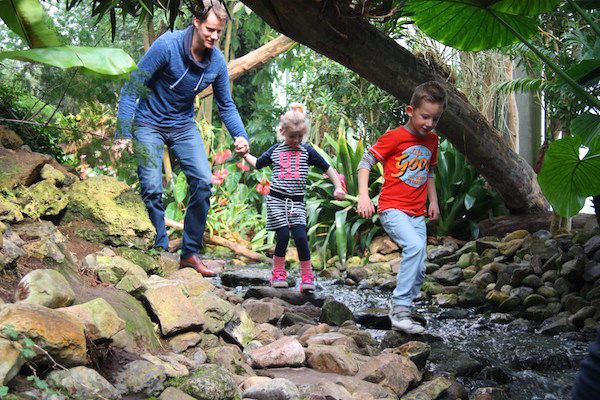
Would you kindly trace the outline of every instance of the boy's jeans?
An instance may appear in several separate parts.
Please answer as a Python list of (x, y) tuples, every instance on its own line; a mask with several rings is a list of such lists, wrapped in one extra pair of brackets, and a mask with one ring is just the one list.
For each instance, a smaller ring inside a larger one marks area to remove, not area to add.
[(381, 222), (385, 230), (391, 239), (403, 249), (401, 262), (397, 277), (396, 287), (392, 296), (392, 306), (402, 306), (411, 307), (414, 299), (418, 294), (422, 286), (426, 270), (425, 261), (427, 256), (426, 249), (426, 233), (425, 216), (412, 217), (397, 209), (386, 209), (380, 215)]
[(189, 130), (178, 132), (165, 132), (152, 127), (144, 126), (135, 126), (136, 153), (138, 162), (138, 173), (141, 189), (142, 198), (147, 208), (150, 219), (156, 229), (155, 247), (168, 248), (168, 239), (164, 219), (162, 174), (163, 154), (165, 144), (173, 150), (187, 179), (188, 185), (189, 201), (184, 222), (183, 240), (181, 250), (181, 259), (196, 253), (203, 245), (203, 238), (210, 201), (212, 182), (212, 174), (201, 135), (195, 126)]

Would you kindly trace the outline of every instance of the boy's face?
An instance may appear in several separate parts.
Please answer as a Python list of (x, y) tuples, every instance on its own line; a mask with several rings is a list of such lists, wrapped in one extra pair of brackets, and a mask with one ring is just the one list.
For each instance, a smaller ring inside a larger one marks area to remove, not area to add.
[(414, 107), (409, 105), (406, 107), (406, 111), (410, 118), (408, 125), (414, 133), (420, 136), (425, 136), (436, 127), (439, 120), (443, 112), (443, 107), (441, 104), (424, 101), (417, 107)]

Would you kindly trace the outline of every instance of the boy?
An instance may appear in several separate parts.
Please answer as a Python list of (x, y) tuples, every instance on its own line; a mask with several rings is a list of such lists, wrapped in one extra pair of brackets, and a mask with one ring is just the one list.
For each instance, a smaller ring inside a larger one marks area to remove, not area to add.
[[(420, 290), (425, 276), (426, 244), (426, 236), (425, 214), (433, 221), (439, 217), (439, 209), (433, 172), (437, 159), (438, 136), (432, 131), (436, 126), (446, 106), (447, 98), (444, 88), (438, 82), (430, 81), (416, 87), (410, 102), (406, 109), (409, 119), (406, 125), (387, 132), (366, 152), (358, 166), (359, 198), (357, 207), (359, 215), (369, 219), (375, 211), (368, 193), (369, 170), (378, 162), (382, 162), (384, 170), (384, 183), (379, 197), (378, 210), (382, 225), (391, 239), (403, 248), (396, 287), (393, 293), (389, 316), (393, 329), (399, 330), (412, 334), (422, 334), (425, 328), (411, 319), (411, 305)], [(429, 208), (427, 213), (426, 200), (429, 199)]]

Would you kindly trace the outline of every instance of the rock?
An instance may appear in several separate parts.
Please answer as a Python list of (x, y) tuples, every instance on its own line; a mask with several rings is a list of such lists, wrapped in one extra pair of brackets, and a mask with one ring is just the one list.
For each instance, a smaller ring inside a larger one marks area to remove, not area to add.
[(492, 290), (485, 296), (485, 300), (496, 307), (500, 307), (500, 303), (501, 304), (511, 296), (509, 296), (503, 293), (498, 290)]
[(400, 355), (406, 357), (416, 365), (419, 370), (423, 370), (430, 355), (431, 347), (429, 344), (417, 341), (410, 341), (396, 348), (392, 349), (387, 349), (383, 352), (389, 352)]
[(456, 294), (452, 293), (452, 294), (441, 293), (434, 296), (434, 297), (438, 305), (445, 308), (456, 307), (458, 303), (458, 297)]
[(264, 299), (261, 300), (251, 299), (243, 301), (242, 305), (254, 323), (273, 323), (277, 321), (281, 318), (285, 311), (285, 308), (275, 302)]
[(23, 220), (23, 216), (18, 205), (1, 195), (0, 196), (0, 220), (9, 223), (17, 223)]
[(383, 235), (384, 236), (379, 236), (373, 239), (369, 247), (370, 254), (380, 253), (385, 255), (400, 250), (397, 244), (387, 236)]
[(540, 340), (533, 343), (523, 342), (519, 342), (515, 348), (510, 354), (510, 365), (512, 369), (518, 371), (525, 370), (544, 371), (545, 374), (551, 371), (561, 371), (574, 367), (570, 359), (570, 355), (566, 352), (561, 347), (554, 344)]
[(190, 376), (186, 378), (180, 378), (180, 381), (176, 382), (176, 386), (184, 392), (196, 399), (209, 400), (233, 400), (237, 394), (237, 388), (234, 378), (230, 372), (216, 365), (207, 364), (203, 365)]
[(444, 245), (440, 246), (428, 246), (427, 251), (427, 258), (430, 260), (435, 260), (440, 259), (447, 256), (454, 255), (456, 248), (452, 246), (448, 245)]
[(19, 186), (15, 191), (20, 207), (21, 212), (30, 218), (35, 220), (41, 217), (51, 217), (59, 215), (65, 209), (68, 204), (68, 198), (55, 186), (53, 182), (44, 179), (43, 181), (36, 183), (29, 187), (25, 187)]
[(162, 367), (167, 377), (171, 378), (175, 378), (189, 375), (189, 370), (185, 365), (181, 363), (182, 359), (178, 360), (174, 355), (164, 355), (156, 356), (146, 353), (141, 355), (141, 358), (148, 361), (157, 366)]
[(419, 386), (401, 397), (401, 400), (433, 400), (438, 399), (441, 394), (442, 394), (451, 387), (453, 383), (450, 378), (446, 377), (437, 377), (432, 380), (423, 383)]
[[(229, 271), (225, 271), (220, 274), (221, 283), (226, 286), (234, 288), (238, 286), (268, 286), (271, 275), (271, 269), (248, 269), (244, 270), (236, 269)], [(294, 279), (290, 276), (288, 276), (287, 280), (289, 287), (293, 287), (295, 283)]]
[(528, 296), (534, 293), (533, 289), (529, 287), (521, 286), (522, 287), (512, 288), (509, 292), (510, 296), (517, 296), (523, 300)]
[(46, 379), (51, 385), (55, 389), (63, 391), (69, 394), (69, 399), (84, 400), (99, 398), (114, 400), (121, 399), (121, 396), (117, 389), (96, 371), (83, 366), (80, 366), (65, 370), (55, 370), (50, 372)]
[(465, 284), (460, 286), (459, 294), (458, 299), (458, 305), (461, 307), (469, 307), (481, 305), (485, 302), (485, 294), (483, 290), (474, 284)]
[(26, 224), (22, 224), (14, 227), (15, 232), (26, 241), (21, 248), (27, 255), (41, 259), (47, 259), (55, 261), (57, 263), (63, 263), (65, 260), (65, 256), (70, 254), (66, 248), (67, 238), (49, 221), (42, 221)]
[(6, 148), (0, 147), (0, 169), (3, 173), (0, 176), (0, 188), (12, 189), (19, 184), (26, 186), (32, 185), (35, 181), (39, 179), (39, 173), (45, 163), (49, 162), (52, 157), (45, 155), (21, 150), (17, 151), (10, 150)]
[(23, 145), (22, 139), (12, 130), (8, 126), (2, 125), (0, 128), (0, 146), (4, 147), (4, 148), (12, 150), (16, 150)]
[(584, 247), (584, 251), (585, 253), (588, 258), (592, 258), (593, 254), (600, 249), (600, 235), (599, 235), (591, 237), (585, 244)]
[(513, 311), (520, 307), (522, 303), (522, 298), (516, 295), (512, 295), (514, 296), (511, 296), (500, 304), (498, 308), (500, 312), (504, 312), (504, 313)]
[(142, 393), (148, 396), (158, 395), (164, 388), (164, 383), (166, 379), (166, 375), (163, 367), (154, 364), (146, 360), (136, 360), (125, 365), (124, 369), (117, 374), (114, 378), (114, 384), (117, 390), (123, 395), (127, 394)]
[[(143, 269), (147, 275), (163, 275), (163, 270), (160, 263), (153, 257), (137, 249), (126, 247), (121, 247), (117, 249), (118, 255), (124, 258)], [(186, 279), (189, 278), (194, 279), (190, 273), (182, 272), (182, 277)], [(180, 271), (187, 271), (187, 269), (177, 270)], [(170, 279), (176, 279), (175, 277)]]
[(59, 309), (58, 310), (64, 312), (77, 318), (85, 324), (85, 333), (87, 338), (92, 341), (105, 340), (109, 340), (120, 331), (125, 329), (126, 323), (119, 317), (114, 309), (107, 301), (102, 298), (97, 298), (85, 303)]
[(477, 253), (474, 252), (471, 252), (467, 253), (461, 254), (457, 262), (457, 266), (462, 269), (466, 268), (476, 263), (478, 257)]
[(237, 346), (233, 345), (225, 345), (206, 350), (207, 360), (208, 363), (217, 365), (228, 370), (232, 373), (238, 375), (254, 375), (254, 373), (248, 364), (245, 363), (243, 354)]
[(337, 346), (313, 345), (305, 349), (306, 359), (308, 365), (313, 369), (325, 372), (331, 372), (343, 375), (355, 375), (358, 371), (358, 364), (354, 357), (346, 346), (336, 345)]
[(585, 261), (576, 258), (567, 262), (562, 265), (561, 276), (570, 281), (575, 282), (581, 279), (585, 266)]
[(184, 332), (186, 333), (178, 334), (168, 340), (172, 350), (176, 353), (181, 353), (187, 349), (194, 346), (200, 342), (201, 337), (198, 333), (194, 332)]
[(583, 327), (585, 320), (589, 318), (593, 318), (597, 311), (595, 307), (591, 306), (587, 306), (580, 309), (574, 314), (569, 317), (569, 322), (578, 327), (579, 328)]
[(536, 290), (536, 293), (542, 296), (547, 299), (559, 297), (558, 292), (553, 288), (549, 286), (542, 286)]
[(55, 270), (49, 269), (38, 269), (30, 272), (21, 279), (16, 290), (15, 299), (23, 302), (35, 304), (50, 308), (56, 308), (69, 306), (74, 302), (75, 294), (67, 281), (62, 274)]
[(588, 261), (585, 265), (584, 269), (583, 276), (584, 281), (589, 282), (593, 282), (599, 279), (600, 277), (600, 263), (596, 260), (591, 260), (593, 261)]
[(192, 397), (188, 395), (179, 389), (175, 387), (167, 387), (161, 394), (158, 398), (160, 400), (194, 400), (194, 397)]
[(503, 389), (495, 387), (485, 387), (483, 388), (479, 388), (474, 391), (472, 400), (509, 400), (509, 399), (506, 393)]
[(531, 294), (524, 299), (523, 304), (525, 308), (539, 305), (544, 304), (547, 302), (546, 298), (538, 294)]
[(266, 323), (264, 324), (259, 324), (255, 326), (255, 333), (253, 339), (259, 341), (263, 345), (271, 343), (283, 337), (283, 334), (281, 330), (275, 326)]
[(262, 400), (300, 400), (300, 392), (294, 383), (284, 378), (278, 378), (260, 383), (250, 387), (243, 392), (243, 398)]
[(570, 282), (566, 279), (562, 277), (558, 277), (555, 282), (553, 286), (560, 296), (562, 296), (566, 295), (574, 289), (574, 284)]
[(513, 257), (515, 254), (521, 247), (524, 241), (524, 239), (515, 239), (508, 241), (499, 243), (497, 248), (500, 253), (500, 254), (504, 255), (508, 257)]
[(212, 292), (215, 288), (213, 284), (208, 280), (191, 268), (182, 268), (184, 269), (179, 269), (169, 276), (169, 280), (177, 281), (184, 285), (190, 297), (197, 296), (201, 296), (205, 292)]
[(24, 359), (21, 352), (21, 346), (9, 340), (0, 337), (0, 386), (7, 385), (18, 373), (24, 363)]
[(528, 332), (532, 331), (533, 327), (531, 321), (522, 318), (518, 318), (508, 324), (508, 328), (513, 331)]
[(162, 334), (168, 335), (194, 328), (200, 328), (204, 323), (202, 316), (193, 303), (188, 298), (184, 296), (179, 286), (172, 284), (165, 285), (147, 289), (144, 296), (152, 311), (159, 320)]
[(470, 314), (469, 310), (463, 309), (448, 309), (441, 312), (438, 317), (440, 319), (463, 319), (468, 318)]
[(547, 335), (554, 335), (558, 333), (564, 332), (575, 331), (576, 327), (571, 323), (569, 321), (567, 317), (555, 316), (547, 319), (543, 321), (539, 329), (540, 333)]
[(119, 246), (135, 247), (141, 249), (145, 249), (153, 242), (155, 230), (149, 219), (144, 203), (136, 190), (110, 176), (103, 176), (99, 177), (92, 177), (85, 180), (76, 182), (67, 189), (67, 194), (69, 198), (69, 208), (65, 219), (85, 220), (93, 222), (98, 229), (80, 230), (76, 232), (87, 239)]
[(514, 316), (513, 318), (510, 314), (502, 313), (492, 313), (490, 316), (490, 322), (498, 324), (508, 324), (513, 321), (514, 321)]
[(118, 280), (118, 282), (115, 286), (115, 288), (124, 291), (128, 293), (132, 296), (139, 299), (141, 298), (144, 291), (146, 290), (145, 281), (134, 275), (124, 275), (119, 281), (117, 276), (113, 277), (109, 275), (102, 274), (101, 282), (102, 281), (106, 280), (110, 282), (112, 280)]
[(561, 302), (563, 308), (570, 313), (574, 314), (582, 308), (591, 305), (588, 301), (584, 299), (580, 296), (575, 295), (574, 293), (571, 293), (562, 297)]
[(343, 334), (338, 332), (329, 332), (327, 333), (319, 334), (311, 337), (305, 342), (307, 346), (323, 345), (330, 346), (340, 345), (344, 346), (354, 353), (358, 353), (358, 347), (354, 339)]
[(368, 269), (364, 267), (360, 266), (355, 266), (357, 267), (352, 267), (347, 269), (346, 273), (347, 277), (351, 279), (355, 282), (359, 282), (365, 279), (370, 275)]
[(501, 240), (501, 242), (509, 242), (516, 239), (523, 239), (529, 235), (529, 232), (526, 230), (516, 230), (504, 236)]
[(453, 267), (455, 268), (451, 268), (445, 269), (443, 268), (434, 272), (432, 276), (434, 280), (442, 285), (447, 286), (454, 286), (461, 282), (463, 278), (463, 274), (462, 269), (458, 267)]
[(311, 318), (305, 314), (301, 313), (291, 313), (287, 312), (280, 318), (279, 322), (282, 328), (292, 326), (297, 324), (304, 325), (315, 325), (317, 324), (313, 318)]
[(396, 354), (383, 354), (372, 358), (365, 364), (360, 369), (356, 376), (357, 378), (386, 387), (393, 391), (396, 395), (401, 396), (407, 390), (409, 386), (416, 386), (423, 377), (414, 363), (407, 358)]
[(558, 313), (562, 308), (560, 303), (549, 303), (549, 304), (530, 307), (523, 311), (523, 316), (528, 319), (535, 321), (540, 322)]
[(299, 339), (299, 343), (306, 344), (307, 340), (311, 337), (329, 332), (330, 327), (326, 324), (322, 323), (318, 325), (310, 327), (303, 332)]
[(496, 277), (491, 272), (483, 270), (480, 270), (471, 280), (471, 282), (476, 284), (482, 287), (484, 287), (491, 283), (495, 283), (496, 279)]
[(269, 368), (289, 366), (300, 366), (305, 360), (305, 353), (303, 347), (297, 339), (290, 337), (283, 337), (270, 344), (264, 346), (249, 352), (249, 355), (252, 360), (252, 368)]
[(530, 264), (526, 263), (522, 264), (515, 264), (509, 265), (500, 271), (498, 273), (497, 288), (507, 284), (515, 287), (520, 286), (523, 279), (527, 276), (533, 273), (533, 269)]
[(212, 333), (219, 333), (231, 319), (234, 313), (233, 306), (228, 302), (220, 298), (211, 292), (209, 291), (205, 291), (196, 296), (190, 296), (189, 299), (199, 313), (204, 324), (202, 330), (203, 332)]
[(533, 274), (529, 274), (531, 275), (526, 276), (521, 283), (524, 286), (536, 289), (542, 286), (543, 284), (540, 278)]
[(70, 181), (65, 174), (61, 171), (57, 169), (50, 164), (45, 164), (40, 171), (40, 175), (42, 179), (46, 180), (53, 181), (60, 186), (64, 185), (67, 182), (72, 183), (75, 181)]
[[(17, 303), (4, 305), (0, 310), (0, 326), (12, 325), (15, 331), (31, 339), (40, 347), (46, 351), (59, 363), (66, 367), (72, 367), (88, 363), (86, 341), (84, 330), (84, 325), (76, 318), (59, 311), (34, 304)], [(45, 364), (49, 362), (44, 354), (40, 353), (33, 357), (32, 362)]]
[(340, 302), (336, 301), (333, 297), (329, 297), (325, 302), (322, 307), (321, 313), (319, 321), (325, 323), (329, 325), (341, 326), (345, 321), (349, 320), (354, 321), (354, 316), (347, 306)]

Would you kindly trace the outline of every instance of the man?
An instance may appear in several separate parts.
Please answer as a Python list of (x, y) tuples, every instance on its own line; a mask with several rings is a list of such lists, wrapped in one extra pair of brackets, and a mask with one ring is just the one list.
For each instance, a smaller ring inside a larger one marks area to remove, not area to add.
[(220, 115), (235, 142), (237, 154), (245, 154), (248, 150), (247, 135), (236, 107), (231, 98), (226, 60), (223, 55), (215, 46), (227, 22), (227, 11), (218, 0), (198, 0), (199, 4), (195, 7), (193, 25), (182, 31), (167, 32), (158, 38), (138, 63), (138, 69), (122, 89), (117, 118), (116, 149), (122, 149), (130, 145), (132, 134), (135, 138), (141, 193), (151, 220), (156, 229), (155, 248), (168, 249), (168, 238), (165, 225), (162, 198), (162, 161), (164, 144), (174, 151), (187, 178), (189, 189), (189, 201), (185, 218), (180, 263), (180, 267), (192, 267), (205, 276), (217, 275), (201, 262), (197, 252), (202, 248), (207, 215), (210, 206), (211, 180), (212, 175), (203, 142), (194, 120), (194, 99), (203, 89), (212, 84)]

